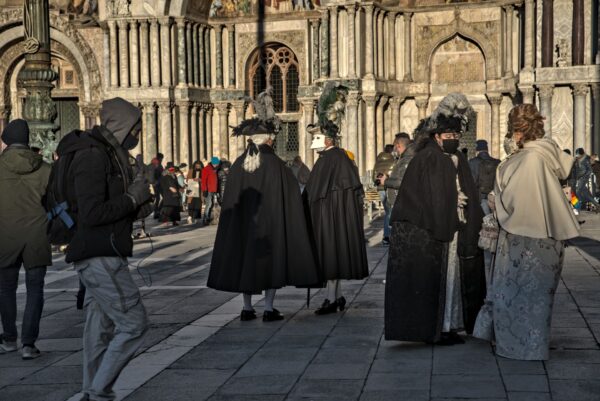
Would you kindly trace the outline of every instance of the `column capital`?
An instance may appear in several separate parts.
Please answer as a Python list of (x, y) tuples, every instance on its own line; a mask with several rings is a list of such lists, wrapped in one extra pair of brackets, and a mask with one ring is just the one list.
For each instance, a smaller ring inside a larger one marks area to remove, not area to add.
[(385, 106), (390, 98), (389, 96), (385, 95), (380, 95), (379, 98), (379, 106)]
[(155, 102), (153, 101), (143, 101), (141, 103), (143, 111), (146, 112), (154, 111)]
[(354, 4), (352, 4), (346, 7), (347, 14), (348, 13), (350, 15), (355, 15), (357, 10), (356, 9)]
[(502, 102), (503, 98), (502, 94), (496, 93), (489, 93), (485, 95), (492, 106), (499, 106)]
[(310, 21), (314, 28), (315, 27), (319, 27), (320, 25), (321, 19), (319, 18), (312, 18), (314, 19), (310, 19)]
[(506, 13), (513, 13), (514, 9), (514, 5), (510, 4), (512, 5), (509, 5), (503, 6), (503, 10), (504, 9)]
[(181, 18), (176, 18), (175, 20), (177, 27), (181, 29), (186, 27), (186, 21), (185, 19), (180, 17)]
[(347, 106), (354, 107), (358, 106), (358, 104), (361, 98), (360, 94), (357, 92), (351, 92), (346, 96)]
[(158, 26), (159, 22), (158, 20), (154, 18), (155, 19), (149, 19), (148, 21), (152, 27)]
[(325, 9), (321, 11), (321, 20), (327, 20), (329, 17), (329, 13), (328, 9)]
[(209, 103), (204, 103), (206, 104), (202, 104), (202, 109), (206, 111), (205, 112), (211, 115), (212, 115), (214, 107), (214, 105)]
[(128, 20), (122, 19), (118, 19), (116, 23), (120, 30), (123, 29), (127, 29), (129, 22)]
[(543, 99), (552, 98), (553, 95), (554, 85), (550, 84), (542, 84), (537, 86), (539, 93), (540, 98), (545, 98)]
[(398, 13), (399, 12), (393, 11), (389, 11), (387, 14), (387, 16), (391, 19), (395, 19), (397, 17)]
[(227, 103), (215, 103), (214, 105), (217, 110), (217, 111), (220, 116), (227, 115), (229, 111), (229, 104)]
[(160, 100), (156, 102), (156, 103), (161, 110), (164, 111), (165, 111), (166, 108), (170, 113), (170, 110), (174, 107), (174, 103), (172, 101), (168, 100)]
[(212, 25), (212, 27), (215, 31), (217, 33), (221, 33), (223, 29), (223, 25), (221, 24), (214, 24), (216, 25)]
[(235, 24), (231, 23), (230, 24), (226, 24), (225, 26), (229, 32), (235, 31)]
[(139, 24), (139, 20), (135, 19), (133, 19), (129, 21), (132, 28), (135, 29), (136, 29)]
[(375, 106), (379, 96), (376, 94), (364, 94), (363, 93), (362, 98), (365, 102), (368, 108), (369, 107), (373, 107)]
[(389, 99), (391, 100), (389, 100), (391, 107), (393, 107), (395, 109), (399, 109), (402, 103), (404, 102), (405, 98), (404, 96), (396, 96)]
[(188, 100), (177, 101), (176, 105), (180, 107), (180, 111), (182, 109), (189, 110), (189, 109), (192, 105), (193, 102)]
[(403, 13), (403, 17), (405, 21), (406, 22), (410, 22), (411, 19), (413, 14), (412, 12), (405, 12)]
[(172, 19), (169, 17), (165, 17), (167, 18), (162, 18), (158, 19), (159, 24), (162, 26), (170, 26), (172, 23)]
[(422, 96), (418, 96), (420, 97), (415, 97), (415, 103), (418, 109), (427, 108), (428, 106), (429, 100), (429, 96), (424, 97)]
[(140, 19), (138, 20), (140, 27), (140, 29), (143, 30), (148, 30), (148, 23), (151, 22), (147, 19)]
[(589, 92), (589, 84), (579, 83), (573, 85), (573, 92), (574, 96), (586, 96)]
[(309, 98), (298, 98), (298, 100), (302, 105), (303, 108), (314, 108), (315, 104), (315, 99)]

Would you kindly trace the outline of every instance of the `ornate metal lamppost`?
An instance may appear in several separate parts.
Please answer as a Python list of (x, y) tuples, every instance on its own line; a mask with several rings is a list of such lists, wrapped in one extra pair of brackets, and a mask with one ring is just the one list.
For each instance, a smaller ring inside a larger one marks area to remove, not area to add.
[(30, 146), (42, 149), (42, 154), (47, 161), (51, 161), (53, 152), (56, 148), (56, 142), (54, 132), (58, 128), (54, 123), (57, 114), (55, 104), (50, 95), (53, 86), (52, 82), (58, 78), (58, 74), (51, 68), (49, 9), (49, 0), (24, 0), (24, 42), (25, 64), (18, 77), (26, 91), (23, 112), (24, 119), (28, 121), (30, 128)]

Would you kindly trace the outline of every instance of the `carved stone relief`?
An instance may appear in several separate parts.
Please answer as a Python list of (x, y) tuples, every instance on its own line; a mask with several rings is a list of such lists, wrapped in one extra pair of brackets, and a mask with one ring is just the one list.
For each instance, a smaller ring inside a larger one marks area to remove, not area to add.
[[(554, 44), (560, 46), (561, 58), (566, 59), (566, 65), (571, 65), (571, 48), (572, 28), (573, 8), (573, 4), (572, 0), (554, 0)], [(558, 54), (555, 53), (553, 65), (557, 65), (558, 59)], [(564, 46), (560, 43), (563, 43), (567, 46)]]
[(573, 145), (573, 98), (570, 87), (555, 87), (552, 102), (552, 137), (559, 145), (563, 149), (572, 149)]

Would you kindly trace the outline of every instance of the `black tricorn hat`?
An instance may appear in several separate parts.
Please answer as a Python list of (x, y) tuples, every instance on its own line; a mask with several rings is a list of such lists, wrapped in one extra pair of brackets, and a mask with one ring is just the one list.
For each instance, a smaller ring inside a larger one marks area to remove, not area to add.
[(233, 127), (232, 136), (248, 136), (264, 134), (278, 134), (279, 130), (278, 130), (276, 122), (272, 119), (266, 120), (262, 120), (258, 118), (253, 118), (242, 121), (237, 127)]
[(452, 133), (463, 134), (463, 120), (458, 116), (451, 116), (449, 117), (442, 114), (438, 114), (435, 120), (428, 121), (426, 131), (430, 135), (445, 133)]

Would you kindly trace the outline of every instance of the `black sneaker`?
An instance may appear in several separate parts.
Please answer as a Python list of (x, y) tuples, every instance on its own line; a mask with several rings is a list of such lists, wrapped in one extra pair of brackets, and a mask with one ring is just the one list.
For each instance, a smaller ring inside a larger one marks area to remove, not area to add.
[(389, 237), (384, 237), (382, 241), (382, 245), (385, 246), (390, 246), (388, 245), (390, 244)]
[(284, 318), (284, 316), (276, 309), (271, 310), (273, 311), (264, 311), (263, 316), (263, 322), (277, 321), (285, 319)]

